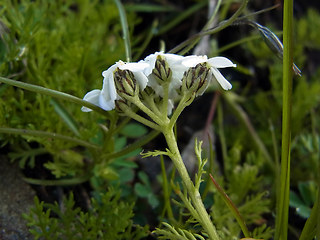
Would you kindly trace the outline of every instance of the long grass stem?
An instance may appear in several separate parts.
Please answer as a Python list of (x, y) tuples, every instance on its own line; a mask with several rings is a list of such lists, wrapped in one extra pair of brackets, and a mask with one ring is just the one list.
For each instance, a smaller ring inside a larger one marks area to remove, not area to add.
[(223, 200), (226, 204), (233, 215), (237, 221), (242, 230), (243, 233), (246, 238), (250, 238), (250, 233), (243, 218), (240, 213), (236, 206), (234, 204), (224, 190), (218, 183), (211, 174), (209, 174), (211, 179), (214, 184), (215, 187), (219, 193)]
[(126, 61), (129, 62), (132, 60), (131, 51), (131, 46), (129, 30), (126, 14), (125, 10), (120, 0), (114, 0), (117, 6), (119, 12), (123, 35), (124, 42), (126, 54)]
[(291, 127), (292, 81), (293, 74), (292, 71), (293, 58), (292, 49), (293, 27), (293, 0), (284, 0), (283, 29), (283, 43), (284, 47), (283, 56), (283, 103), (282, 126), (282, 143), (281, 156), (280, 175), (280, 179), (277, 179), (278, 188), (277, 193), (277, 212), (276, 219), (275, 240), (287, 240), (288, 225), (289, 205), (290, 175), (290, 156), (291, 134)]
[(67, 142), (71, 142), (78, 145), (94, 149), (98, 149), (102, 148), (98, 145), (90, 143), (80, 139), (55, 133), (42, 131), (36, 130), (21, 129), (13, 128), (9, 128), (1, 127), (0, 129), (0, 133), (10, 134), (25, 135), (29, 136), (45, 138), (62, 140)]
[(2, 77), (0, 77), (0, 82), (17, 87), (30, 91), (57, 98), (63, 100), (67, 101), (83, 106), (87, 107), (101, 114), (105, 115), (109, 117), (110, 113), (95, 105), (87, 101), (81, 99), (75, 96), (62, 92), (55, 90), (50, 89), (40, 86), (27, 83), (14, 80)]

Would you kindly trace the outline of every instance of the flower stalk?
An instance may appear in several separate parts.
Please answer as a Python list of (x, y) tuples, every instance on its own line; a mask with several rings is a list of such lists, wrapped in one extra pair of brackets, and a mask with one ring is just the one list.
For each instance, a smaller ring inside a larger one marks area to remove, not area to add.
[(168, 146), (171, 153), (170, 157), (180, 175), (183, 184), (187, 191), (193, 205), (193, 206), (197, 213), (198, 217), (197, 217), (200, 223), (208, 235), (209, 239), (216, 240), (220, 239), (215, 227), (213, 225), (209, 215), (204, 206), (202, 201), (201, 196), (198, 190), (194, 185), (190, 177), (182, 159), (181, 156), (174, 133), (173, 128), (167, 125), (162, 128), (162, 132), (165, 137)]

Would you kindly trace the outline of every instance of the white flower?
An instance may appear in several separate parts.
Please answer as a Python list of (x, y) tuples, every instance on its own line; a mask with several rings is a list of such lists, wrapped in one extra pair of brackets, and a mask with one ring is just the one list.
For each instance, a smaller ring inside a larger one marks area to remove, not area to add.
[[(134, 75), (138, 83), (141, 90), (143, 90), (147, 85), (148, 79), (143, 72), (145, 68), (149, 67), (149, 65), (143, 61), (136, 63), (127, 63), (119, 61), (102, 73), (103, 78), (104, 77), (102, 90), (93, 90), (89, 92), (85, 95), (83, 99), (96, 105), (107, 111), (111, 110), (115, 108), (115, 100), (120, 99), (116, 91), (114, 80), (114, 71), (118, 68), (121, 70), (130, 70)], [(82, 111), (86, 112), (93, 111), (86, 107), (82, 107)]]
[(236, 67), (236, 64), (233, 64), (228, 58), (222, 57), (216, 57), (210, 58), (208, 59), (205, 55), (203, 56), (189, 56), (185, 57), (181, 64), (185, 66), (186, 67), (193, 67), (200, 63), (207, 62), (210, 66), (211, 73), (212, 73), (215, 78), (224, 90), (228, 90), (232, 88), (232, 86), (224, 77), (219, 71), (218, 68), (235, 67)]
[[(132, 72), (139, 85), (139, 89), (143, 91), (147, 85), (151, 87), (159, 97), (163, 97), (163, 88), (160, 82), (157, 81), (152, 73), (156, 63), (157, 57), (160, 55), (164, 57), (172, 73), (172, 76), (169, 87), (169, 91), (168, 114), (170, 114), (172, 110), (174, 101), (180, 97), (177, 90), (179, 89), (182, 83), (182, 79), (184, 74), (189, 68), (194, 67), (198, 64), (206, 62), (210, 67), (210, 71), (212, 75), (207, 78), (209, 83), (213, 77), (217, 80), (223, 89), (228, 90), (232, 88), (232, 86), (223, 76), (219, 71), (218, 68), (235, 67), (236, 65), (232, 63), (228, 58), (222, 57), (207, 58), (207, 56), (190, 56), (184, 57), (179, 55), (161, 52), (157, 52), (146, 57), (145, 59), (138, 62), (127, 63), (120, 61), (117, 62), (101, 74), (104, 76), (102, 90), (95, 89), (86, 94), (83, 99), (102, 108), (107, 111), (111, 110), (115, 108), (115, 101), (122, 98), (117, 93), (114, 77), (114, 73), (118, 67), (121, 70), (128, 70)], [(82, 107), (82, 111), (88, 112), (92, 110), (86, 107)], [(199, 96), (206, 89), (204, 88)]]
[(149, 78), (148, 85), (149, 86), (154, 90), (157, 95), (162, 96), (163, 96), (163, 89), (161, 85), (153, 78), (152, 73), (153, 68), (154, 70), (156, 60), (158, 55), (164, 56), (172, 72), (172, 78), (169, 87), (169, 98), (175, 99), (177, 96), (176, 89), (177, 89), (181, 86), (181, 82), (184, 72), (189, 68), (181, 64), (182, 60), (183, 62), (184, 57), (179, 55), (167, 53), (160, 52), (156, 52), (156, 53), (150, 55), (145, 58), (144, 61), (145, 62), (149, 64), (149, 67), (144, 70), (145, 75)]

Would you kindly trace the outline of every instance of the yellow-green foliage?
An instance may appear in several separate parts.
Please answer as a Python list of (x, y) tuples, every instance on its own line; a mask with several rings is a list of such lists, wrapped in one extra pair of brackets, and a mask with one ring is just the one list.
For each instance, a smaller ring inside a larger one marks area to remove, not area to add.
[[(0, 21), (0, 75), (6, 77), (64, 92), (82, 98), (87, 91), (96, 88), (101, 88), (102, 84), (101, 72), (120, 59), (125, 59), (125, 51), (121, 35), (121, 27), (117, 8), (113, 1), (92, 1), (88, 0), (76, 1), (40, 1), (8, 1), (0, 1), (1, 16)], [(77, 138), (103, 146), (103, 152), (112, 152), (114, 149), (112, 136), (106, 136), (97, 123), (101, 117), (96, 114), (84, 114), (78, 105), (57, 100), (50, 97), (0, 84), (0, 126), (21, 129), (39, 130)], [(87, 168), (79, 157), (79, 151), (82, 156), (87, 154), (82, 148), (77, 150), (77, 154), (73, 149), (79, 145), (68, 141), (63, 141), (32, 136), (22, 135), (18, 136), (0, 135), (1, 145), (5, 145), (10, 142), (12, 160), (17, 159), (21, 160), (20, 166), (24, 166), (28, 161), (30, 166), (34, 166), (34, 158), (40, 154), (49, 153), (53, 162), (45, 164), (58, 177), (68, 175), (83, 174), (83, 168)], [(128, 14), (128, 20), (129, 24), (135, 24), (137, 18), (132, 14)], [(110, 123), (115, 123), (116, 119), (114, 113), (109, 113)], [(102, 155), (91, 151), (95, 157)], [(29, 151), (31, 141), (33, 152)], [(36, 151), (37, 147), (42, 150)], [(109, 119), (104, 119), (102, 123)]]
[(63, 210), (58, 203), (52, 204), (45, 204), (35, 197), (35, 205), (28, 214), (24, 214), (24, 218), (28, 221), (28, 226), (30, 227), (30, 231), (36, 239), (56, 240), (78, 240), (90, 240), (131, 239), (141, 239), (147, 235), (147, 227), (134, 226), (132, 221), (134, 204), (124, 202), (120, 200), (120, 193), (110, 188), (109, 191), (100, 195), (95, 199), (91, 199), (91, 206), (89, 211), (84, 212), (79, 207), (75, 207), (75, 202), (71, 193), (68, 198), (63, 198)]

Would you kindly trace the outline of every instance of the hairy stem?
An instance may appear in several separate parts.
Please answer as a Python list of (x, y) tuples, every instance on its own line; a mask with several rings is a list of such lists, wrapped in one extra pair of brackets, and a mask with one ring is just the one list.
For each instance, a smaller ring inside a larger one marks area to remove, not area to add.
[(170, 151), (172, 155), (170, 156), (176, 168), (179, 173), (182, 180), (183, 184), (186, 189), (194, 208), (198, 214), (197, 218), (199, 219), (200, 223), (208, 235), (210, 240), (218, 240), (220, 239), (207, 211), (206, 210), (203, 204), (200, 194), (198, 190), (194, 185), (190, 177), (182, 159), (179, 151), (174, 133), (172, 127), (164, 127), (162, 131), (164, 135)]

